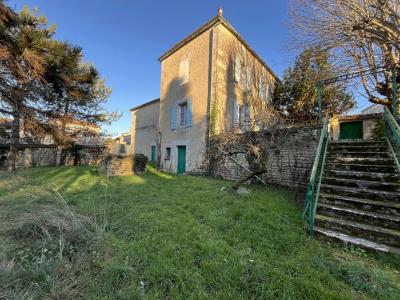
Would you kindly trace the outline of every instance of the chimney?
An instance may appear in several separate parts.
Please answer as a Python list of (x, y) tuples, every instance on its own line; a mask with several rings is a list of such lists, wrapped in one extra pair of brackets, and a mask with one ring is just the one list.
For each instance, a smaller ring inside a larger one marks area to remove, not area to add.
[(218, 10), (218, 15), (219, 17), (223, 17), (223, 11), (222, 7), (219, 7)]

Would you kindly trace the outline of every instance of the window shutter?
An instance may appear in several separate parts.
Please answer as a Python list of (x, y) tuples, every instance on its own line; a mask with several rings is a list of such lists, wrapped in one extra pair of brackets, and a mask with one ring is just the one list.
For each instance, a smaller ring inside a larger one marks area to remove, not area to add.
[(250, 130), (250, 106), (248, 105), (246, 105), (244, 109), (245, 119), (245, 127), (246, 131)]
[(238, 55), (236, 55), (235, 59), (234, 74), (234, 78), (235, 82), (236, 82), (240, 83), (241, 71), (241, 63), (240, 56)]
[(265, 100), (267, 101), (271, 100), (269, 99), (270, 97), (269, 98), (270, 94), (270, 86), (268, 82), (266, 84), (265, 96)]
[(239, 119), (239, 106), (238, 108), (237, 100), (234, 100), (233, 118), (233, 128), (238, 127)]
[(175, 104), (174, 104), (172, 108), (171, 115), (171, 129), (176, 129), (177, 123), (177, 108)]
[(250, 90), (251, 86), (251, 73), (249, 65), (248, 67), (247, 65), (246, 74), (247, 72), (246, 77), (246, 81), (247, 79), (246, 84), (247, 90)]
[(187, 120), (186, 125), (188, 126), (192, 126), (192, 102), (191, 100), (187, 100)]
[(262, 79), (260, 75), (259, 79), (258, 88), (258, 97), (261, 98), (262, 98)]

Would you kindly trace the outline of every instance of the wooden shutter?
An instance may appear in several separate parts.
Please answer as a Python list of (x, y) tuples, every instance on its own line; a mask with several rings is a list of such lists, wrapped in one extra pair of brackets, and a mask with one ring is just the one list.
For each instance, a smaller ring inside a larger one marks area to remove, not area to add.
[(233, 127), (238, 127), (239, 123), (239, 108), (237, 102), (237, 101), (235, 98), (233, 105), (234, 105), (233, 110)]
[(262, 98), (262, 94), (263, 88), (262, 90), (263, 85), (262, 82), (262, 78), (260, 75), (259, 79), (258, 90), (258, 95), (260, 99)]
[(246, 71), (246, 84), (247, 90), (250, 90), (251, 86), (251, 71), (249, 66), (247, 66)]
[(177, 107), (175, 103), (172, 108), (171, 115), (171, 129), (176, 129), (177, 123)]
[(188, 99), (187, 102), (187, 120), (186, 125), (188, 126), (192, 126), (192, 101)]
[(245, 119), (245, 129), (246, 131), (250, 130), (250, 106), (248, 105), (247, 104), (244, 108), (244, 112), (245, 116), (244, 121)]

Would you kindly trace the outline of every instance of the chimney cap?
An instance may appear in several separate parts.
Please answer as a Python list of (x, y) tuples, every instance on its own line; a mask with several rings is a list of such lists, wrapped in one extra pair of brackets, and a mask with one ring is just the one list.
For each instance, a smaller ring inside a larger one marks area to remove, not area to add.
[(219, 7), (218, 10), (218, 16), (221, 17), (223, 16), (223, 11), (222, 7)]

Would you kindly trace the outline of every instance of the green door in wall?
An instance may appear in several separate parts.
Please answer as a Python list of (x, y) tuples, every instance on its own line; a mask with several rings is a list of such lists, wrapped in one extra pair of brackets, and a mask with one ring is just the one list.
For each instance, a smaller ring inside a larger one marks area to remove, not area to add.
[(178, 146), (178, 159), (177, 172), (178, 174), (182, 174), (185, 173), (186, 165), (186, 146)]
[(350, 122), (340, 123), (340, 139), (363, 139), (363, 122), (361, 121), (357, 121), (355, 122)]
[(151, 161), (155, 162), (157, 157), (156, 154), (156, 146), (151, 146)]

